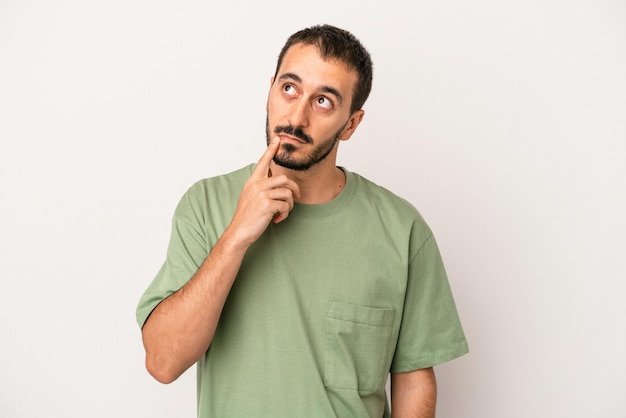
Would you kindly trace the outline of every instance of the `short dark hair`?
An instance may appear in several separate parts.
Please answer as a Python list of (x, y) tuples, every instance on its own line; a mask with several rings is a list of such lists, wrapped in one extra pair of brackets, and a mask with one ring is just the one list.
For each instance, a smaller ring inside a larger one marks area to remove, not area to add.
[(355, 69), (359, 77), (354, 88), (351, 106), (351, 112), (361, 109), (368, 97), (371, 90), (373, 74), (373, 65), (370, 55), (358, 39), (348, 31), (326, 24), (313, 26), (299, 31), (290, 36), (283, 47), (279, 55), (276, 68), (275, 77), (277, 76), (285, 54), (290, 47), (297, 44), (313, 45), (317, 47), (323, 59), (337, 59), (346, 64), (350, 70)]

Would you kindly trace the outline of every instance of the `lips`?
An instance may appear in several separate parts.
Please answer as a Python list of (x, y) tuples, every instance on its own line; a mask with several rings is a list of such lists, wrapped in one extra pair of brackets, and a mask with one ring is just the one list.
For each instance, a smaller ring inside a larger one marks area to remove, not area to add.
[(308, 143), (299, 138), (289, 135), (283, 134), (279, 134), (279, 136), (281, 140), (281, 142), (288, 142), (301, 144), (305, 144)]
[(300, 127), (296, 128), (290, 125), (291, 126), (276, 126), (273, 133), (281, 135), (281, 139), (286, 139), (306, 144), (312, 144), (313, 142), (312, 138), (307, 135)]

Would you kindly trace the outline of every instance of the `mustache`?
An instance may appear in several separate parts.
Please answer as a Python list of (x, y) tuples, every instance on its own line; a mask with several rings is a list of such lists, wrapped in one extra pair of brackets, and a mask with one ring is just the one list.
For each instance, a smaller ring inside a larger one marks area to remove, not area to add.
[(284, 133), (291, 136), (295, 137), (304, 142), (308, 144), (313, 144), (313, 139), (308, 135), (299, 127), (296, 128), (291, 125), (288, 126), (276, 126), (274, 129), (274, 133), (277, 134)]

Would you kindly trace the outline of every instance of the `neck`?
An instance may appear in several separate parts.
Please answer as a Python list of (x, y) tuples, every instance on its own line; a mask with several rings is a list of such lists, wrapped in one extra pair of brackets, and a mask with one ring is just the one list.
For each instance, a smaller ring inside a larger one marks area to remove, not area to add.
[(303, 171), (291, 170), (278, 165), (273, 162), (271, 164), (271, 168), (273, 175), (285, 175), (297, 183), (300, 190), (300, 198), (296, 200), (298, 203), (309, 204), (318, 204), (325, 203), (333, 199), (343, 190), (346, 180), (344, 172), (339, 168), (335, 166), (333, 161), (332, 166), (326, 166), (320, 163), (310, 169)]

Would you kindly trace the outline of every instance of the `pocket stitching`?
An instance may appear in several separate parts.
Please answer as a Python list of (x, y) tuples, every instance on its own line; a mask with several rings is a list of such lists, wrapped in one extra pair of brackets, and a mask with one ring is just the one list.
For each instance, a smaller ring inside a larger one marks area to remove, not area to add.
[[(356, 382), (348, 384), (343, 380), (344, 384), (339, 384), (342, 379), (331, 365), (342, 364), (341, 359), (329, 357), (333, 351), (333, 346), (339, 343), (338, 337), (339, 327), (342, 323), (353, 323), (355, 327), (374, 330), (378, 328), (376, 332), (381, 334), (382, 339), (375, 335), (365, 336), (363, 344), (372, 344), (366, 340), (376, 338), (385, 345), (369, 356), (377, 358), (370, 363), (387, 361), (387, 359), (391, 344), (391, 339), (395, 310), (391, 308), (379, 308), (331, 300), (329, 306), (326, 317), (327, 329), (327, 335), (324, 385), (329, 388), (356, 390), (366, 392), (379, 390), (380, 386), (384, 387), (384, 381), (387, 377), (382, 363), (378, 369), (371, 369), (372, 377), (367, 381), (360, 380), (359, 365), (355, 364), (354, 368), (350, 370), (354, 375)], [(355, 363), (359, 361), (358, 357), (353, 356), (346, 363)], [(353, 348), (348, 344), (347, 348), (351, 355), (355, 354)], [(360, 360), (369, 363), (367, 359)]]

